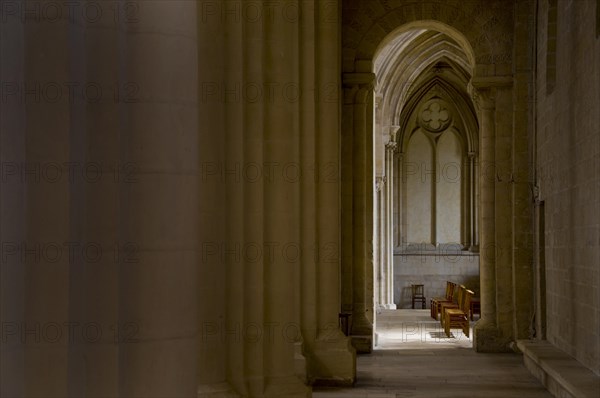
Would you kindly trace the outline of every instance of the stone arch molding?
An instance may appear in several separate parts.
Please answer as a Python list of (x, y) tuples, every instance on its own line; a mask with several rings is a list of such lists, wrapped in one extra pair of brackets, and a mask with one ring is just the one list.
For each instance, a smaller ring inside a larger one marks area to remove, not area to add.
[[(351, 330), (352, 342), (360, 353), (372, 349), (374, 296), (379, 298), (379, 307), (392, 308), (390, 284), (382, 283), (373, 296), (373, 272), (389, 276), (393, 271), (390, 266), (394, 254), (390, 251), (395, 233), (383, 213), (392, 210), (395, 157), (400, 155), (397, 132), (404, 129), (393, 121), (396, 115), (411, 114), (406, 107), (423, 81), (420, 77), (427, 68), (445, 58), (455, 72), (453, 85), (461, 91), (445, 90), (468, 104), (456, 108), (469, 110), (473, 117), (464, 118), (465, 132), (472, 133), (469, 145), (470, 174), (477, 179), (477, 205), (477, 214), (471, 214), (471, 220), (483, 220), (474, 235), (477, 247), (496, 247), (495, 222), (496, 218), (495, 181), (481, 181), (479, 163), (494, 164), (496, 140), (496, 110), (498, 105), (506, 115), (511, 112), (513, 59), (514, 9), (501, 0), (342, 0), (342, 63), (344, 98), (342, 117), (341, 166), (347, 173), (342, 178), (342, 225), (353, 225), (352, 234), (342, 235), (342, 274), (351, 276), (342, 285), (342, 309), (352, 312), (355, 322)], [(404, 42), (408, 43), (415, 29), (433, 31), (447, 37), (434, 42), (441, 51), (417, 56), (415, 64), (401, 70), (391, 70), (390, 79), (397, 85), (390, 89), (401, 99), (388, 103), (378, 88), (379, 83), (375, 63), (377, 53), (389, 43), (396, 45), (401, 34), (406, 34)], [(494, 249), (480, 264), (481, 300), (482, 316), (475, 331), (474, 345), (478, 351), (502, 351), (507, 349), (507, 336), (511, 335), (511, 323), (499, 318), (496, 299), (496, 254)], [(374, 237), (373, 230), (378, 230), (386, 249), (379, 250), (379, 239)], [(365, 101), (355, 94), (365, 87), (369, 92)], [(409, 87), (397, 86), (404, 81), (399, 75), (408, 76)], [(502, 203), (509, 213), (509, 204)], [(381, 264), (375, 271), (372, 264)]]
[(407, 3), (402, 1), (386, 0), (372, 0), (366, 1), (348, 0), (344, 2), (343, 15), (344, 20), (343, 35), (343, 71), (347, 73), (372, 71), (372, 62), (379, 48), (403, 30), (421, 27), (441, 31), (456, 40), (465, 49), (470, 49), (468, 56), (473, 66), (479, 66), (476, 75), (492, 75), (496, 73), (495, 68), (485, 66), (494, 65), (511, 65), (513, 49), (512, 28), (513, 12), (511, 7), (506, 7), (506, 3), (500, 0), (473, 2), (446, 0), (437, 0)]

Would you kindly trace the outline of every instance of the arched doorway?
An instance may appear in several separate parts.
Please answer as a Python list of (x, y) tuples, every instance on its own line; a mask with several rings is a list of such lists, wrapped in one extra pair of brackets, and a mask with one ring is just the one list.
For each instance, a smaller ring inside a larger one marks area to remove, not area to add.
[[(446, 279), (465, 285), (477, 291), (479, 286), (478, 236), (477, 225), (477, 181), (475, 168), (478, 162), (478, 127), (474, 108), (467, 90), (472, 71), (470, 48), (464, 50), (459, 43), (443, 31), (451, 32), (449, 27), (431, 24), (435, 29), (426, 29), (419, 23), (404, 26), (377, 51), (374, 66), (377, 83), (374, 88), (375, 102), (374, 145), (376, 193), (375, 202), (375, 249), (374, 256), (375, 304), (377, 308), (410, 308), (410, 285), (414, 282), (424, 283), (427, 296), (443, 297)], [(452, 32), (455, 37), (460, 37), (458, 32)]]
[(479, 268), (477, 218), (477, 198), (478, 127), (474, 108), (467, 89), (472, 72), (470, 47), (463, 49), (459, 43), (464, 41), (459, 33), (436, 22), (428, 28), (420, 23), (403, 25), (377, 52), (373, 63), (376, 80), (374, 90), (375, 99), (374, 149), (376, 187), (375, 194), (374, 262), (375, 306), (378, 310), (412, 307), (411, 288), (413, 283), (423, 284), (426, 297), (439, 297), (444, 295), (446, 281), (462, 284), (479, 294)]
[[(352, 313), (351, 339), (358, 352), (369, 352), (373, 347), (374, 313), (379, 299), (384, 305), (394, 306), (394, 289), (389, 282), (380, 284), (375, 292), (376, 270), (383, 268), (389, 275), (393, 274), (393, 251), (395, 243), (401, 244), (403, 222), (380, 223), (374, 215), (376, 208), (397, 206), (396, 218), (402, 216), (403, 205), (394, 202), (394, 190), (383, 200), (376, 198), (377, 188), (386, 189), (382, 179), (376, 179), (378, 169), (382, 175), (387, 154), (392, 173), (401, 176), (395, 147), (410, 145), (415, 132), (409, 126), (432, 100), (442, 99), (455, 107), (451, 112), (461, 124), (450, 144), (442, 142), (442, 146), (454, 146), (458, 157), (473, 158), (461, 169), (468, 175), (459, 191), (468, 191), (458, 205), (462, 210), (457, 218), (461, 224), (458, 242), (461, 251), (475, 251), (479, 243), (481, 250), (479, 269), (481, 292), (482, 318), (476, 325), (474, 345), (478, 351), (507, 351), (512, 337), (524, 334), (530, 310), (513, 302), (516, 285), (530, 285), (530, 278), (526, 273), (521, 281), (513, 278), (520, 259), (511, 254), (513, 249), (526, 243), (515, 242), (516, 226), (505, 222), (518, 211), (511, 203), (508, 191), (490, 168), (504, 167), (511, 174), (514, 164), (510, 158), (497, 159), (496, 146), (504, 147), (508, 141), (496, 135), (498, 127), (514, 142), (517, 138), (517, 125), (508, 125), (506, 116), (513, 112), (512, 85), (512, 39), (507, 39), (512, 31), (513, 13), (499, 2), (452, 5), (444, 1), (391, 5), (387, 2), (377, 0), (370, 2), (344, 2), (344, 15), (342, 64), (344, 90), (342, 120), (342, 311)], [(424, 47), (416, 58), (403, 57), (405, 79), (398, 79), (399, 69), (391, 72), (395, 101), (403, 106), (412, 101), (412, 112), (398, 112), (398, 106), (392, 107), (398, 120), (392, 124), (393, 118), (378, 118), (378, 111), (385, 115), (384, 98), (376, 95), (381, 82), (376, 70), (376, 59), (382, 49), (401, 50), (417, 37), (425, 41), (438, 36), (437, 45)], [(439, 215), (430, 207), (430, 229), (424, 232), (434, 247), (438, 243)], [(455, 81), (432, 77), (436, 69), (453, 76)], [(382, 251), (374, 233), (377, 229), (386, 248)], [(505, 231), (499, 236), (496, 230), (499, 217)], [(433, 146), (429, 136), (431, 151), (437, 150), (442, 134)], [(390, 120), (390, 126), (383, 126), (381, 120)], [(432, 95), (433, 85), (439, 92), (439, 96)], [(408, 129), (408, 134), (401, 127), (401, 120)], [(514, 310), (515, 316), (509, 319), (507, 314)], [(456, 106), (458, 98), (466, 105)], [(519, 162), (527, 155), (519, 153)], [(517, 223), (525, 227), (524, 218)], [(429, 191), (429, 197), (439, 199)]]

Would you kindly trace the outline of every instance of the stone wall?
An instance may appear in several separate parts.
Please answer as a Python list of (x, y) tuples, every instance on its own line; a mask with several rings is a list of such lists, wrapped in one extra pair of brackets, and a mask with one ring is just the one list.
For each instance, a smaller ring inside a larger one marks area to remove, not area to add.
[[(539, 1), (537, 37), (536, 143), (536, 182), (539, 188), (539, 198), (544, 204), (544, 227), (542, 266), (545, 262), (546, 288), (537, 294), (546, 294), (546, 335), (550, 342), (573, 356), (600, 375), (600, 223), (600, 188), (598, 159), (600, 155), (599, 129), (600, 123), (600, 40), (596, 34), (596, 0), (582, 1), (558, 1), (555, 22), (546, 1)], [(552, 74), (555, 67), (557, 76), (554, 88), (547, 72)], [(549, 54), (555, 49), (556, 55)]]
[[(429, 308), (429, 300), (433, 297), (441, 297), (445, 296), (446, 280), (459, 284), (463, 284), (469, 289), (473, 290), (476, 296), (479, 296), (479, 255), (469, 253), (458, 255), (424, 254), (403, 254), (394, 256), (394, 301), (399, 309), (404, 308), (411, 308), (411, 284), (424, 284), (424, 292), (427, 300), (427, 308)], [(420, 308), (416, 303), (416, 308)]]

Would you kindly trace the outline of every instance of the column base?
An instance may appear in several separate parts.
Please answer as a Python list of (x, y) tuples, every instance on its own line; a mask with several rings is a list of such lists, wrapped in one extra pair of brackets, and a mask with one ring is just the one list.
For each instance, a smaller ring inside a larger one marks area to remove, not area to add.
[(361, 354), (366, 353), (371, 353), (373, 344), (373, 335), (350, 335), (352, 345), (357, 353)]
[(378, 310), (386, 309), (387, 310), (393, 310), (397, 309), (397, 305), (394, 303), (390, 303), (386, 304), (379, 304), (378, 306)]
[(474, 348), (477, 352), (490, 353), (513, 352), (510, 346), (511, 342), (510, 338), (505, 337), (496, 325), (481, 318), (473, 327), (473, 332)]
[(373, 335), (374, 329), (373, 325), (365, 316), (354, 320), (350, 333), (351, 342), (357, 353), (371, 353), (373, 344)]
[(353, 385), (356, 379), (356, 351), (351, 343), (351, 339), (339, 331), (335, 336), (328, 337), (315, 341), (311, 355), (309, 384), (318, 385), (349, 387)]
[(296, 377), (284, 377), (268, 379), (266, 385), (263, 397), (266, 398), (279, 398), (283, 397), (298, 398), (310, 398), (312, 395), (312, 388), (304, 384)]
[(227, 383), (219, 383), (215, 384), (204, 384), (199, 386), (198, 391), (197, 398), (240, 398), (241, 396), (234, 391)]
[(304, 384), (308, 384), (307, 365), (307, 360), (303, 353), (303, 343), (300, 341), (294, 343), (294, 364), (295, 374)]

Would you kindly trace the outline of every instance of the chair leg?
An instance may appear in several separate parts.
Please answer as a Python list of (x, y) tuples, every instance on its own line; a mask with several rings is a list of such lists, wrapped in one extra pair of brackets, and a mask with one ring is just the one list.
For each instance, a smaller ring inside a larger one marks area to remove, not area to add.
[(448, 320), (446, 316), (446, 318), (444, 324), (444, 330), (447, 337), (450, 338), (450, 325), (449, 318)]

